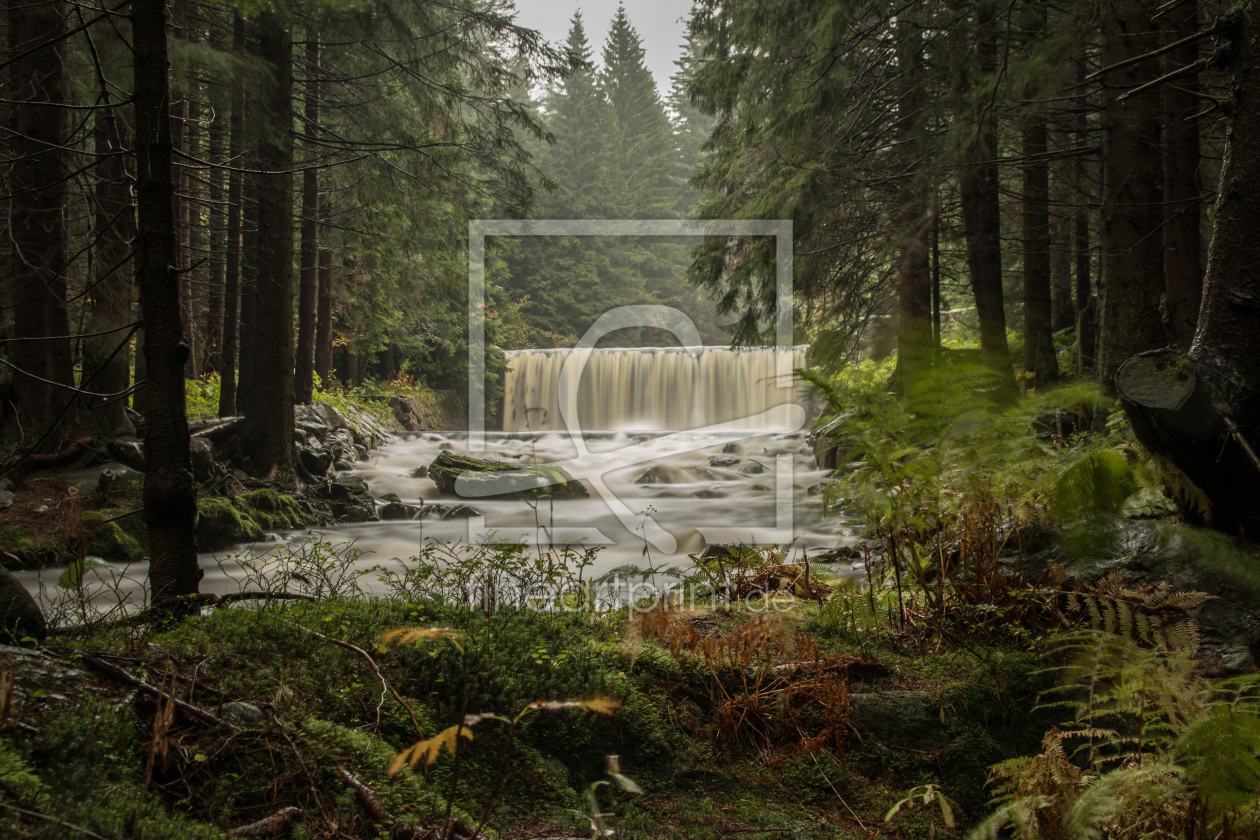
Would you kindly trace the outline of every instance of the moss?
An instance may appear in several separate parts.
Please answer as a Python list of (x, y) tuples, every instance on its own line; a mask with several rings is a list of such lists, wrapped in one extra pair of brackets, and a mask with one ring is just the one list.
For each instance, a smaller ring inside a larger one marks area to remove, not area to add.
[[(149, 734), (141, 730), (129, 705), (116, 706), (110, 699), (87, 696), (76, 706), (42, 719), (40, 735), (25, 744), (24, 767), (42, 780), (46, 794), (37, 800), (41, 811), (104, 837), (142, 837), (148, 840), (184, 840), (188, 838), (223, 838), (222, 830), (168, 811), (162, 799), (146, 790), (143, 771)], [(64, 836), (57, 832), (32, 836)]]
[(198, 500), (198, 516), (196, 528), (198, 548), (203, 551), (217, 550), (236, 543), (257, 541), (262, 538), (263, 530), (247, 513), (243, 513), (228, 500), (223, 498), (207, 498)]
[(21, 562), (18, 568), (35, 569), (63, 564), (69, 555), (59, 535), (34, 533), (26, 526), (8, 526), (0, 530), (0, 550), (13, 555)]
[[(82, 524), (87, 545), (87, 553), (111, 561), (123, 561), (138, 560), (144, 553), (144, 549), (136, 539), (124, 531), (119, 523), (109, 521), (110, 517), (96, 511), (87, 511), (82, 514)], [(130, 518), (140, 519), (138, 515)]]
[(304, 523), (306, 518), (296, 500), (272, 488), (263, 488), (239, 495), (236, 499), (237, 505), (264, 530), (284, 530), (294, 528)]

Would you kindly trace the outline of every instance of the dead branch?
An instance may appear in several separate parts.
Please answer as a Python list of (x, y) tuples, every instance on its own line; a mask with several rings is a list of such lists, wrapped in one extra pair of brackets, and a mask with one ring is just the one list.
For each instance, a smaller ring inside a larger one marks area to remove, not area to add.
[(79, 658), (84, 664), (103, 675), (137, 689), (160, 700), (171, 700), (177, 709), (189, 717), (208, 725), (227, 729), (234, 732), (239, 731), (238, 727), (223, 720), (207, 711), (180, 700), (147, 683), (123, 669), (88, 654), (80, 654)]

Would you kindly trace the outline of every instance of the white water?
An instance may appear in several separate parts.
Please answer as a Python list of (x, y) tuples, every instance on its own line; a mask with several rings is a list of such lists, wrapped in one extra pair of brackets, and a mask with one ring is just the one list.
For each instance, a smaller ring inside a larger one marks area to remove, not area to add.
[[(536, 510), (520, 500), (466, 499), (479, 515), (470, 519), (389, 521), (338, 525), (317, 529), (324, 539), (336, 543), (351, 541), (364, 553), (360, 566), (397, 568), (427, 540), (476, 542), (503, 539), (538, 544), (579, 543), (604, 546), (592, 575), (623, 565), (684, 566), (709, 544), (791, 543), (794, 551), (822, 549), (853, 542), (852, 524), (822, 511), (820, 497), (806, 492), (827, 475), (816, 467), (804, 429), (805, 415), (791, 386), (790, 371), (804, 364), (804, 351), (707, 349), (697, 354), (681, 349), (587, 351), (589, 368), (569, 402), (569, 417), (576, 406), (584, 431), (510, 431), (484, 434), (484, 450), (474, 454), (521, 464), (559, 463), (588, 486), (592, 498), (544, 503)], [(414, 433), (395, 438), (356, 467), (376, 497), (395, 492), (406, 504), (458, 504), (460, 500), (441, 496), (431, 479), (411, 477), (417, 467), (429, 465), (443, 449), (468, 449), (468, 433)], [(508, 389), (506, 426), (522, 424), (526, 409), (541, 405), (546, 411), (527, 413), (549, 429), (562, 428), (560, 405), (566, 351), (522, 351), (514, 354)], [(270, 535), (275, 541), (201, 556), (203, 592), (238, 592), (244, 574), (237, 557), (262, 554), (310, 538), (307, 531)], [(146, 564), (132, 564), (120, 581), (121, 568), (89, 573), (88, 580), (110, 600), (110, 589), (137, 599), (147, 572)], [(17, 575), (33, 590), (54, 585), (60, 568)], [(373, 575), (360, 578), (361, 588), (378, 593), (383, 590)], [(646, 433), (590, 430), (603, 427), (656, 430)], [(858, 576), (857, 568), (835, 568), (832, 573)], [(737, 459), (734, 464), (714, 465), (713, 459)]]
[(799, 397), (791, 373), (806, 364), (806, 349), (801, 346), (786, 352), (771, 348), (672, 347), (656, 348), (508, 351), (511, 366), (505, 380), (503, 430), (508, 432), (562, 430), (567, 427), (560, 406), (566, 389), (577, 397), (574, 401), (582, 431), (648, 430), (689, 430), (727, 423), (732, 428), (795, 429), (789, 406)]

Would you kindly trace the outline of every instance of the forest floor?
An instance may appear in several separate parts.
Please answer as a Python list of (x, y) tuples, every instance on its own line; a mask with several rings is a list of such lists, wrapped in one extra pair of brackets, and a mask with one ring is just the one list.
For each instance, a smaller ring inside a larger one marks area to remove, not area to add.
[[(384, 814), (415, 827), (440, 825), (448, 809), (463, 827), (499, 837), (591, 837), (593, 811), (628, 838), (764, 838), (927, 837), (944, 827), (936, 810), (905, 807), (890, 824), (884, 815), (913, 789), (943, 785), (964, 822), (985, 814), (987, 766), (1037, 749), (1046, 725), (1030, 715), (1041, 680), (1033, 652), (918, 647), (907, 637), (883, 630), (854, 634), (834, 608), (783, 596), (769, 612), (748, 607), (631, 614), (504, 609), (494, 612), (356, 597), (211, 608), (170, 628), (135, 622), (52, 636), (39, 648), (1, 650), (0, 789), (9, 836), (214, 837), (295, 807), (301, 814), (294, 837), (376, 837)], [(395, 756), (417, 742), (437, 737), (431, 763), (389, 775)], [(403, 644), (383, 645), (382, 634), (403, 627), (447, 627), (450, 633)], [(509, 742), (506, 722), (537, 701), (592, 701), (596, 711), (555, 704), (526, 715)], [(458, 745), (458, 765), (440, 739), (464, 715), (480, 716)], [(343, 778), (342, 769), (373, 792), (381, 810), (373, 815)]]

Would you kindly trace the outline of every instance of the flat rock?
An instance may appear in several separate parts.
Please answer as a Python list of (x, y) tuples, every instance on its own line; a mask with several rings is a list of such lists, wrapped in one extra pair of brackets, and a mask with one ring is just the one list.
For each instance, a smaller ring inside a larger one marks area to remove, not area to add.
[(558, 498), (589, 498), (589, 493), (585, 486), (562, 468), (548, 465), (521, 466), (496, 460), (474, 458), (466, 454), (447, 450), (441, 452), (428, 467), (428, 475), (443, 494), (452, 494), (467, 498), (490, 498), (499, 497), (532, 498), (547, 496)]

